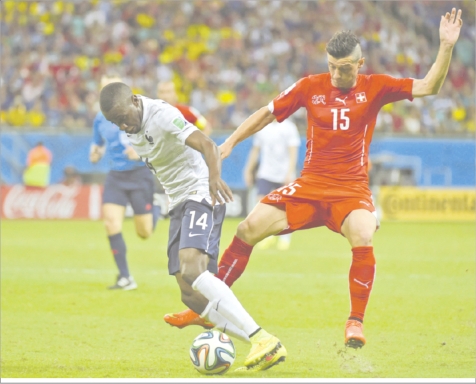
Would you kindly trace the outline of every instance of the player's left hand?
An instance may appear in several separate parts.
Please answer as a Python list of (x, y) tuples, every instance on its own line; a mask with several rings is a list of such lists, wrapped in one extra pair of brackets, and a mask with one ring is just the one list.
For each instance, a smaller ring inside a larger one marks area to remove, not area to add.
[(219, 177), (215, 179), (210, 177), (209, 183), (210, 195), (212, 199), (212, 206), (216, 205), (217, 200), (221, 205), (231, 201), (233, 201), (233, 196), (232, 192), (226, 183)]
[(447, 12), (444, 16), (441, 17), (439, 34), (440, 32), (440, 42), (451, 46), (455, 46), (454, 45), (458, 39), (463, 22), (461, 18), (462, 12), (460, 8), (457, 13), (455, 8), (452, 8), (451, 14)]
[(229, 143), (225, 141), (225, 142), (218, 147), (220, 151), (221, 158), (222, 160), (228, 157), (231, 153), (233, 148)]
[(128, 146), (124, 151), (124, 152), (130, 160), (139, 160), (140, 158), (140, 157), (134, 150), (131, 146)]

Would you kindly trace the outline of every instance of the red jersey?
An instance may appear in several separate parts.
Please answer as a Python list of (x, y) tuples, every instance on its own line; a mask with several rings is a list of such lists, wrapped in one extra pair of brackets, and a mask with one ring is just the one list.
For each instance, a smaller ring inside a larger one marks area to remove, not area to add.
[(305, 107), (307, 111), (307, 148), (302, 175), (313, 174), (343, 181), (362, 182), (368, 182), (367, 168), (369, 148), (379, 110), (386, 104), (405, 99), (413, 100), (412, 93), (413, 78), (397, 79), (388, 75), (358, 75), (356, 84), (353, 88), (346, 90), (341, 90), (331, 85), (330, 73), (307, 76), (301, 79), (279, 95), (268, 106), (271, 112), (275, 115), (278, 122), (283, 121), (301, 107)]
[(182, 104), (176, 104), (175, 107), (180, 111), (187, 121), (193, 124), (198, 128), (201, 130), (203, 130), (205, 126), (206, 122), (205, 118), (201, 115), (199, 111), (192, 107)]

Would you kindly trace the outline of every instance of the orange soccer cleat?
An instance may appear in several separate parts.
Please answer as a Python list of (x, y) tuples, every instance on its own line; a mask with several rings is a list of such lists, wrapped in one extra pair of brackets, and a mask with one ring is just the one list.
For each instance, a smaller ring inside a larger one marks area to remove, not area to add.
[(200, 317), (197, 313), (190, 309), (188, 309), (181, 312), (172, 314), (166, 314), (164, 317), (164, 321), (172, 326), (177, 327), (181, 329), (188, 326), (192, 325), (196, 325), (201, 326), (206, 329), (210, 329), (214, 327), (214, 324), (205, 320), (204, 318)]
[(363, 326), (362, 322), (355, 320), (347, 320), (345, 328), (345, 345), (349, 347), (357, 349), (362, 347), (366, 344), (366, 340), (363, 334)]

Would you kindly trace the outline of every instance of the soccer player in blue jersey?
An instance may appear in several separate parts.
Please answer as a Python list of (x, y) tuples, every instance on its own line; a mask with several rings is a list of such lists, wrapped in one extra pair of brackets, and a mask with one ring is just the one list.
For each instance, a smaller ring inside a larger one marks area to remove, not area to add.
[[(127, 259), (127, 248), (122, 233), (122, 225), (127, 205), (130, 203), (134, 212), (134, 219), (137, 235), (145, 240), (151, 235), (160, 212), (160, 207), (152, 205), (155, 185), (155, 179), (144, 163), (140, 159), (128, 142), (125, 132), (121, 131), (116, 125), (106, 120), (102, 112), (98, 112), (93, 124), (93, 140), (90, 152), (90, 162), (97, 163), (107, 151), (110, 159), (110, 170), (106, 178), (103, 194), (102, 209), (103, 218), (110, 245), (119, 273), (115, 284), (108, 289), (127, 290), (137, 289), (137, 284), (129, 271)], [(113, 77), (103, 77), (100, 88), (120, 79)]]

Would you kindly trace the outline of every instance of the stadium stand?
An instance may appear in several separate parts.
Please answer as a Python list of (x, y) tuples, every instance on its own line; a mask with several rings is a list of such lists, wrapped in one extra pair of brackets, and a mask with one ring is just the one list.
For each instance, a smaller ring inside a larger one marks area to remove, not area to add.
[[(138, 93), (154, 97), (156, 84), (159, 80), (173, 80), (179, 91), (180, 101), (188, 103), (202, 112), (217, 131), (233, 129), (258, 106), (262, 105), (302, 76), (327, 70), (325, 44), (335, 31), (352, 29), (361, 37), (366, 63), (362, 73), (388, 73), (397, 76), (423, 77), (427, 72), (439, 45), (437, 25), (441, 14), (447, 11), (447, 3), (427, 1), (410, 2), (328, 1), (172, 1), (137, 2), (104, 1), (69, 2), (63, 1), (37, 2), (3, 1), (0, 26), (1, 40), (0, 123), (18, 130), (23, 128), (57, 132), (88, 132), (98, 108), (98, 84), (102, 74), (112, 71), (119, 74)], [(457, 3), (462, 7), (465, 24), (454, 54), (448, 79), (438, 96), (385, 106), (379, 117), (375, 132), (423, 136), (462, 134), (472, 135), (475, 131), (474, 93), (475, 71), (475, 45), (474, 4), (471, 0)], [(305, 116), (297, 114), (298, 126), (306, 127), (298, 121)]]

